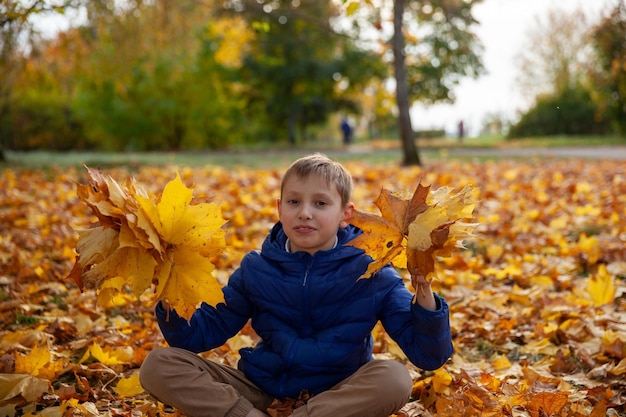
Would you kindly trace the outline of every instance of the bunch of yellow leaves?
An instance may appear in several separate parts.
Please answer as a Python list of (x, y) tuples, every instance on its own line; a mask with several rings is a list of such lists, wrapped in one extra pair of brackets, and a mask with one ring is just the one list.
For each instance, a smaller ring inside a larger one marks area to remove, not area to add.
[(137, 298), (151, 288), (154, 292), (157, 300), (165, 300), (184, 318), (189, 319), (198, 306), (203, 302), (214, 305), (223, 300), (221, 286), (212, 274), (215, 266), (210, 259), (225, 247), (225, 233), (222, 227), (225, 223), (220, 206), (214, 203), (192, 204), (193, 190), (183, 184), (179, 175), (166, 185), (160, 197), (147, 191), (132, 179), (128, 179), (122, 184), (92, 168), (87, 168), (90, 179), (87, 185), (77, 184), (77, 195), (93, 212), (99, 221), (92, 228), (80, 231), (76, 249), (78, 253), (75, 264), (68, 277), (72, 278), (82, 290), (86, 287), (97, 289), (99, 304), (104, 304), (128, 287)]
[(436, 256), (449, 257), (455, 247), (463, 248), (463, 240), (473, 237), (473, 232), (478, 223), (470, 223), (475, 205), (475, 200), (472, 195), (473, 188), (469, 184), (456, 194), (448, 187), (442, 187), (434, 191), (420, 183), (413, 195), (408, 198), (383, 188), (374, 205), (381, 211), (381, 216), (358, 211), (354, 212), (351, 223), (361, 228), (365, 232), (350, 243), (365, 250), (374, 260), (362, 278), (367, 278), (397, 257), (406, 256), (406, 266), (411, 275), (414, 287), (417, 276), (422, 276), (429, 281), (436, 277), (435, 266)]

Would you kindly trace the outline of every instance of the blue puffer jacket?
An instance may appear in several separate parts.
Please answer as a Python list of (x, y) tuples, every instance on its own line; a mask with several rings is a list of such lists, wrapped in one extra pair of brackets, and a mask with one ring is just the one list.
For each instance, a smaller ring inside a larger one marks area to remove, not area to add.
[(252, 326), (262, 340), (255, 347), (242, 349), (239, 367), (253, 383), (275, 398), (296, 398), (304, 388), (312, 395), (326, 390), (352, 374), (361, 366), (372, 359), (373, 340), (370, 332), (380, 319), (388, 334), (395, 340), (413, 363), (422, 369), (437, 369), (453, 354), (448, 307), (443, 299), (437, 297), (438, 311), (429, 311), (411, 303), (412, 296), (395, 270), (390, 265), (369, 279), (356, 279), (366, 271), (370, 258), (361, 250), (345, 244), (362, 232), (353, 226), (338, 231), (338, 244), (334, 249), (318, 252), (312, 256), (306, 252), (290, 253), (285, 250), (286, 237), (281, 224), (277, 223), (263, 244), (262, 250), (248, 253), (223, 289), (226, 302), (215, 307), (204, 304), (195, 312), (189, 323), (172, 312), (167, 321), (164, 309), (158, 304), (157, 317), (162, 333), (170, 345), (198, 352), (218, 347), (241, 330), (250, 317)]

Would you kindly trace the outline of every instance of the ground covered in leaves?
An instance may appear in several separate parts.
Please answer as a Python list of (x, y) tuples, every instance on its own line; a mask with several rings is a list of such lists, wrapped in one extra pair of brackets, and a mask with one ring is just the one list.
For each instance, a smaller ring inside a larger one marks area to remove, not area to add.
[[(419, 168), (346, 163), (356, 182), (354, 201), (358, 209), (375, 211), (372, 204), (382, 189), (412, 191), (420, 181), (433, 187), (474, 185), (478, 204), (475, 210), (478, 237), (453, 257), (442, 259), (436, 290), (449, 300), (456, 353), (441, 370), (426, 373), (407, 364), (414, 377), (413, 397), (398, 416), (614, 416), (626, 414), (626, 163), (606, 161), (543, 160), (472, 163), (442, 162)], [(73, 282), (65, 279), (74, 262), (77, 231), (95, 220), (76, 195), (76, 183), (85, 183), (86, 172), (80, 169), (53, 169), (42, 171), (3, 169), (0, 178), (0, 417), (26, 415), (65, 416), (170, 416), (177, 412), (154, 400), (141, 389), (137, 379), (137, 370), (149, 350), (164, 344), (152, 314), (153, 301), (148, 294), (137, 301), (132, 295), (118, 297), (105, 307), (96, 305), (94, 292), (81, 293)], [(230, 220), (227, 237), (228, 251), (218, 261), (218, 278), (225, 281), (245, 251), (257, 248), (276, 219), (275, 206), (282, 169), (270, 170), (227, 169), (211, 166), (199, 168), (171, 167), (109, 168), (102, 171), (121, 181), (130, 175), (157, 194), (178, 173), (200, 200), (224, 203), (224, 215)], [(208, 358), (235, 365), (240, 347), (254, 343), (255, 334), (248, 328), (221, 348), (205, 354)], [(381, 328), (375, 328), (376, 355), (404, 360), (402, 354)]]

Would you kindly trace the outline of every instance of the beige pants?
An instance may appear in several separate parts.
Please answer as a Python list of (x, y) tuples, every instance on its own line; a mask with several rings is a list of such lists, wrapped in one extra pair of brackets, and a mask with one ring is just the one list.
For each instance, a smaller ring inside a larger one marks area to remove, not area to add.
[[(157, 349), (151, 352), (142, 365), (140, 372), (140, 381), (145, 390), (164, 403), (177, 408), (188, 417), (244, 417), (254, 407), (264, 411), (275, 400), (248, 380), (241, 371), (228, 366), (212, 362), (186, 350), (171, 347)], [(412, 387), (412, 380), (405, 366), (398, 362), (390, 360), (373, 360), (362, 367), (354, 374), (328, 390), (309, 399), (307, 404), (295, 410), (293, 417), (327, 417), (331, 416), (352, 417), (387, 417), (402, 407), (408, 401)]]

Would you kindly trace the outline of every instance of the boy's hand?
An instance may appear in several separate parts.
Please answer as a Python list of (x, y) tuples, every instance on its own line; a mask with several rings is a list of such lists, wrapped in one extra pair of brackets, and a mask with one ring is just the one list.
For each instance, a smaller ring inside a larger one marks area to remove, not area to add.
[(416, 292), (415, 294), (414, 301), (424, 308), (428, 310), (435, 311), (437, 308), (437, 306), (431, 286), (430, 282), (426, 280), (424, 276), (420, 274), (411, 274), (411, 281), (412, 285)]

